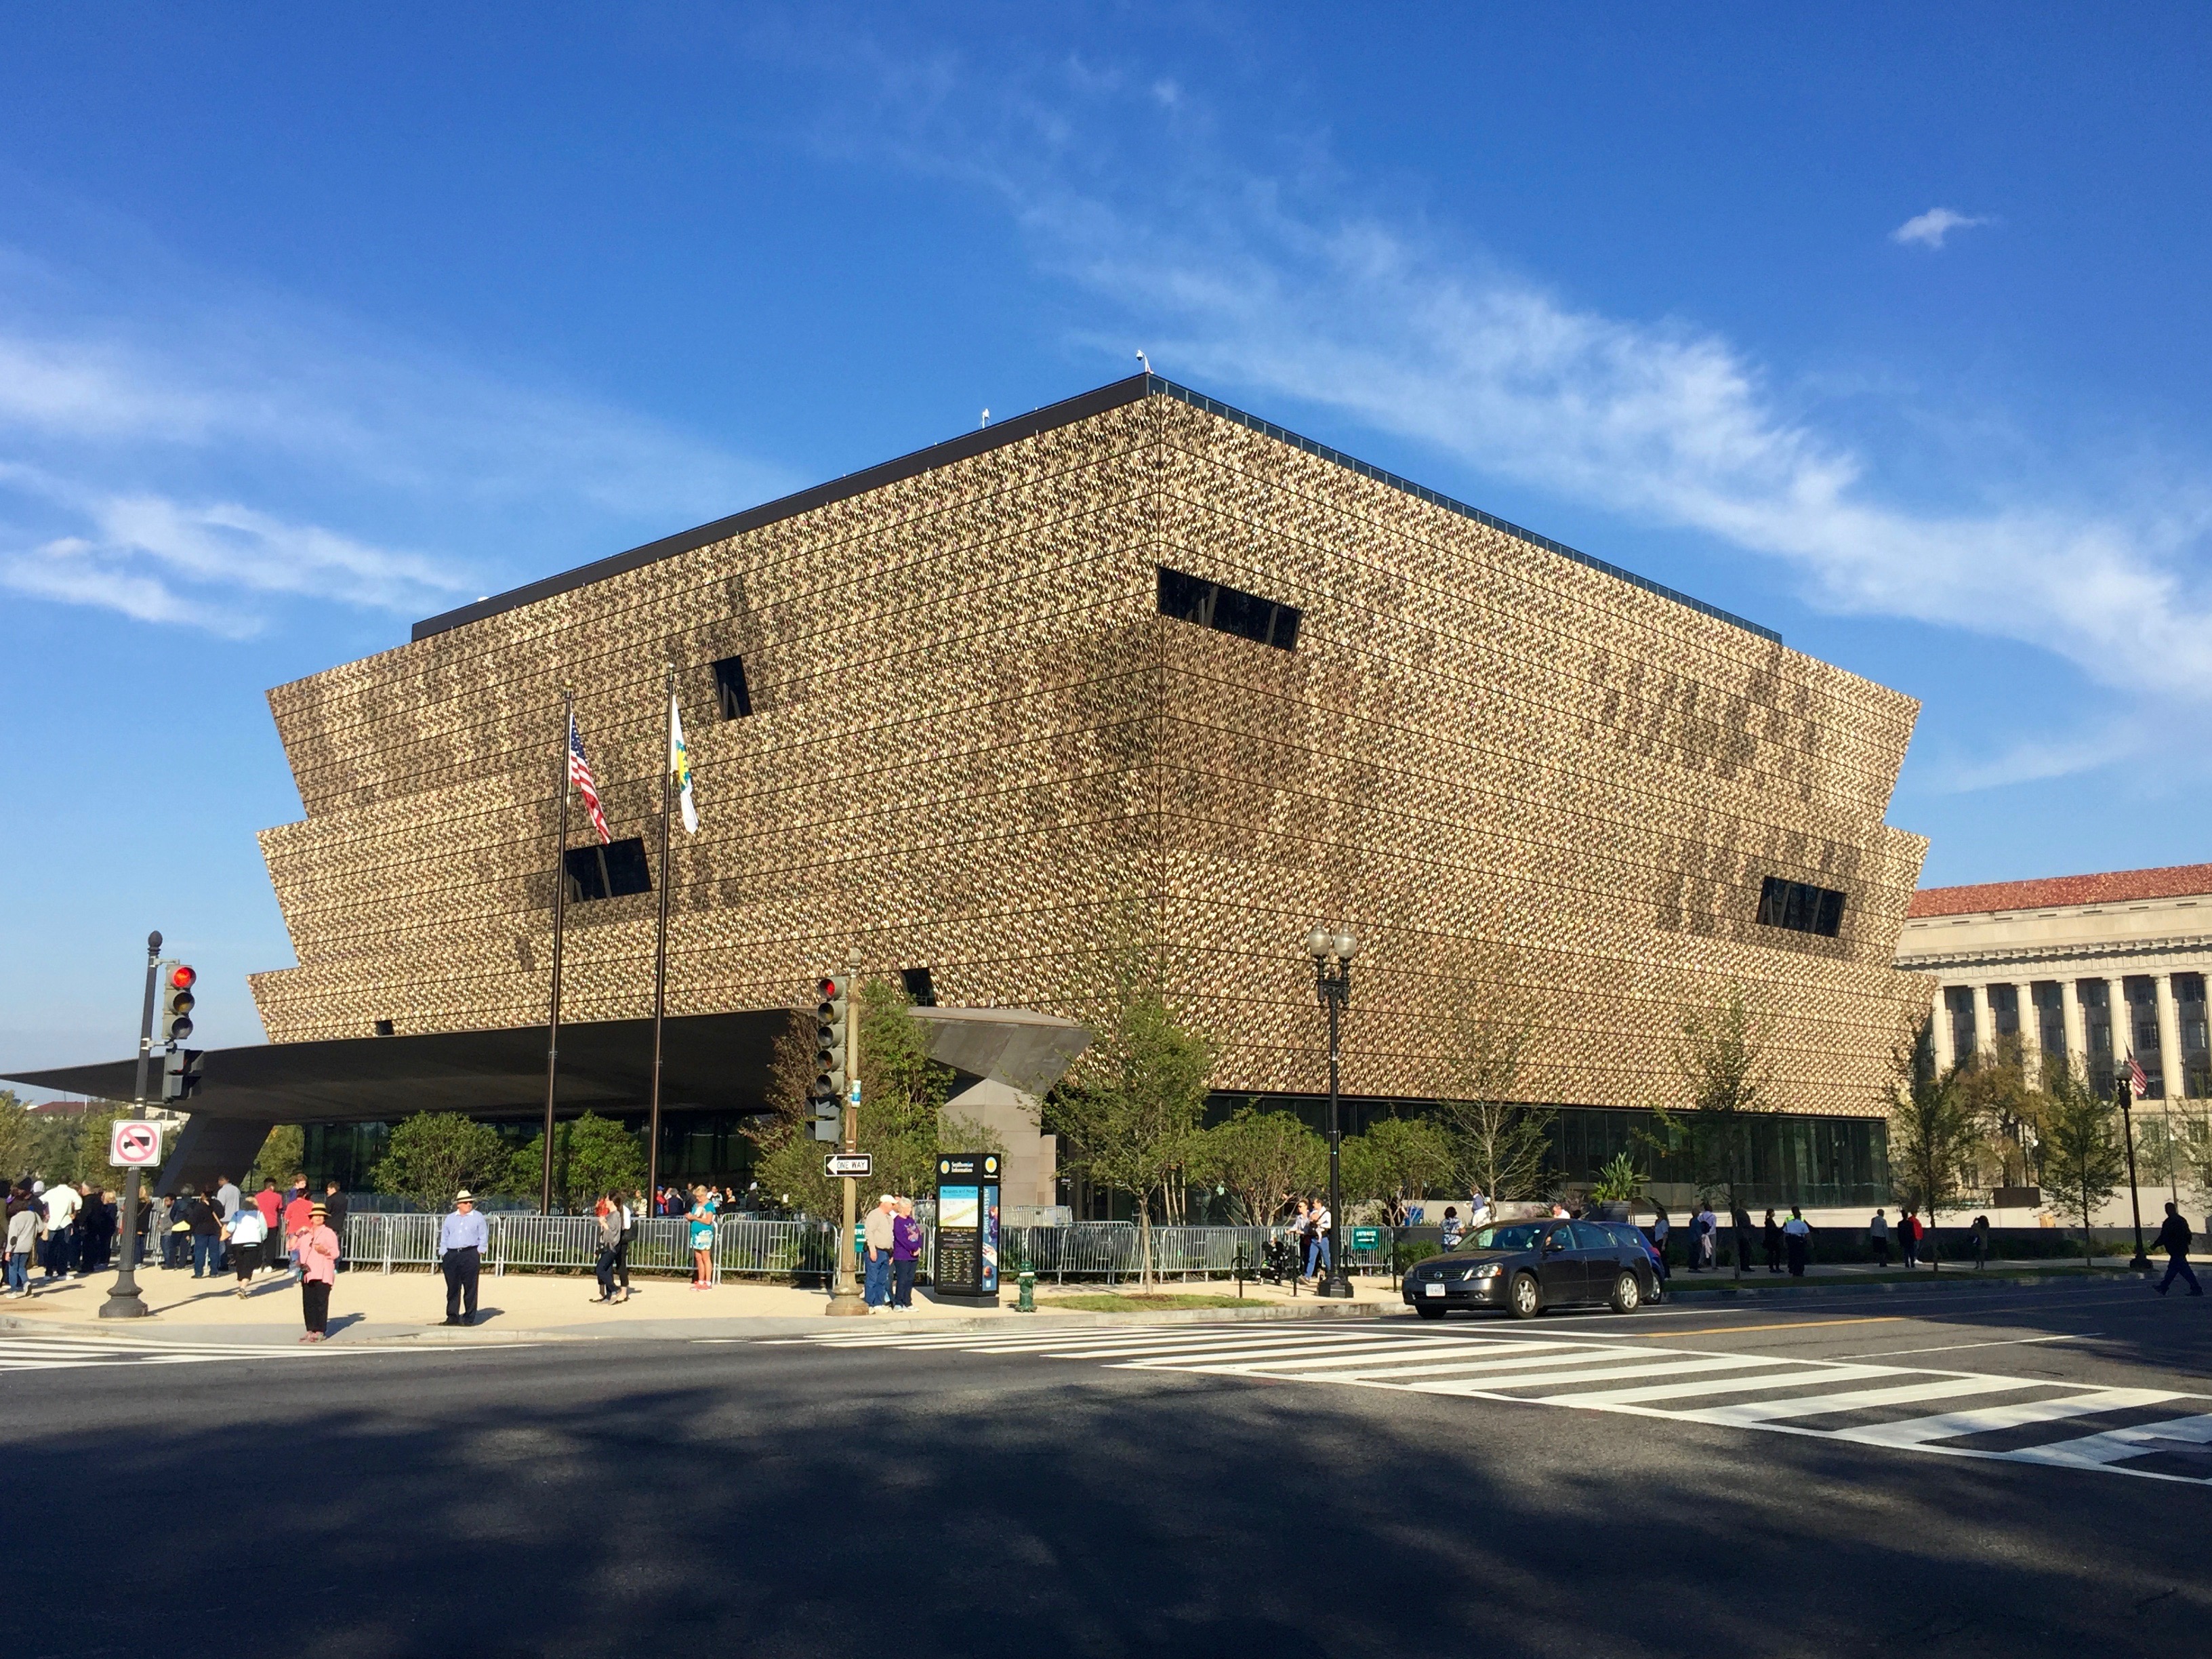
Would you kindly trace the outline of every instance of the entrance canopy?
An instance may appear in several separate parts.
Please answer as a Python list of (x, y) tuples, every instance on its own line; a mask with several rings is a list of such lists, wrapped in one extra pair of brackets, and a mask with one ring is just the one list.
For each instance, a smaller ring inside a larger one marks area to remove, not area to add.
[[(192, 1117), (306, 1124), (398, 1120), (423, 1110), (462, 1112), (478, 1117), (531, 1116), (544, 1111), (548, 1033), (540, 1027), (319, 1041), (203, 1051), (199, 1057), (200, 1088), (187, 1105)], [(793, 1016), (788, 1010), (671, 1017), (665, 1021), (662, 1101), (672, 1109), (763, 1110), (772, 1045)], [(641, 1019), (566, 1024), (561, 1028), (556, 1107), (564, 1115), (588, 1109), (625, 1111), (641, 1108), (651, 1092), (652, 1022)], [(133, 1097), (136, 1060), (121, 1060), (11, 1075), (7, 1080), (46, 1089), (127, 1102)], [(159, 1087), (158, 1056), (148, 1086)]]

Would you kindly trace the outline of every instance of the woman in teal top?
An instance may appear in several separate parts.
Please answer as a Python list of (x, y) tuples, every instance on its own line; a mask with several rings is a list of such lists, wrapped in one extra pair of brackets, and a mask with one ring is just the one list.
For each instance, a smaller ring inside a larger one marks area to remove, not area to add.
[(712, 1255), (717, 1206), (702, 1186), (693, 1188), (694, 1204), (688, 1214), (690, 1245), (695, 1257), (695, 1275), (692, 1286), (696, 1291), (709, 1288), (712, 1283)]

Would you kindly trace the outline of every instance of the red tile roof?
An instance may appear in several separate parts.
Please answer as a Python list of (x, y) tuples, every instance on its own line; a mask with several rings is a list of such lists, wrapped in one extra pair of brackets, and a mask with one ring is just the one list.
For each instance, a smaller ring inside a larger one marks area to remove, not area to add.
[(1908, 908), (1908, 917), (1917, 918), (2134, 902), (2157, 898), (2212, 894), (2212, 863), (2177, 866), (1919, 890)]

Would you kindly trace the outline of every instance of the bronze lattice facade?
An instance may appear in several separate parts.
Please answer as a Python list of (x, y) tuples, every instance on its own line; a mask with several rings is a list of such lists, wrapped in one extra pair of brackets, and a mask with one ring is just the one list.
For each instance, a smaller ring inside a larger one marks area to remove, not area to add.
[[(1762, 632), (1142, 376), (1027, 419), (422, 625), (409, 645), (276, 689), (270, 700), (307, 814), (262, 839), (300, 964), (252, 981), (272, 1041), (526, 1026), (546, 1015), (562, 686), (571, 685), (616, 837), (642, 836), (656, 867), (665, 662), (675, 662), (703, 827), (674, 837), (668, 1006), (678, 1014), (795, 1006), (823, 966), (928, 967), (939, 1001), (1069, 1011), (1114, 943), (1139, 939), (1224, 1048), (1218, 1088), (1298, 1093), (1321, 1086), (1323, 1048), (1302, 938), (1316, 919), (1349, 924), (1365, 941), (1346, 1038), (1345, 1089), (1370, 1097), (1434, 1096), (1443, 981), (1504, 946), (1543, 1010), (1532, 1098), (1631, 1109), (1677, 1095), (1666, 1054), (1685, 1012), (1739, 984), (1774, 1022), (1783, 1103), (1801, 1113), (1872, 1112), (1889, 1046), (1930, 991), (1891, 965), (1926, 843), (1883, 823), (1917, 706)], [(569, 903), (564, 1018), (606, 1021), (649, 1011), (656, 897), (650, 892)], [(1218, 583), (1229, 624), (1241, 593), (1282, 605), (1274, 643), (1164, 613), (1164, 567), (1183, 596)], [(1779, 884), (1844, 896), (1833, 933), (1759, 921)], [(751, 713), (721, 719), (714, 664), (741, 659)]]

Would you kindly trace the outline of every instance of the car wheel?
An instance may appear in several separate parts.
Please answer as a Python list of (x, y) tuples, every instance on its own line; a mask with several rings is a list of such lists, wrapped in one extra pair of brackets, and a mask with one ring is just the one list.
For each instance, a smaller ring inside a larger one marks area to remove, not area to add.
[(1614, 1311), (1624, 1314), (1633, 1312), (1641, 1304), (1642, 1298), (1639, 1281), (1632, 1272), (1622, 1272), (1617, 1278), (1611, 1298), (1611, 1305)]
[(1425, 1319), (1432, 1320), (1442, 1319), (1447, 1310), (1443, 1306), (1423, 1302), (1415, 1304), (1415, 1310), (1419, 1316)]
[(1510, 1288), (1510, 1308), (1514, 1316), (1524, 1319), (1534, 1317), (1540, 1310), (1541, 1301), (1540, 1288), (1536, 1277), (1532, 1273), (1523, 1272), (1516, 1275)]

